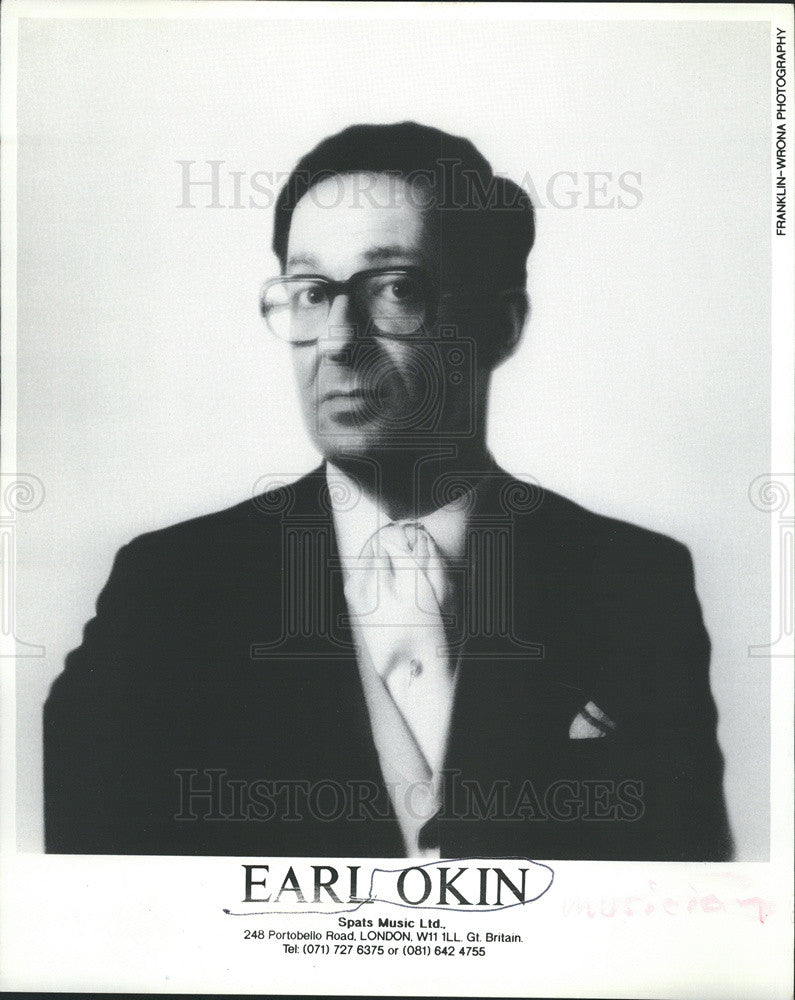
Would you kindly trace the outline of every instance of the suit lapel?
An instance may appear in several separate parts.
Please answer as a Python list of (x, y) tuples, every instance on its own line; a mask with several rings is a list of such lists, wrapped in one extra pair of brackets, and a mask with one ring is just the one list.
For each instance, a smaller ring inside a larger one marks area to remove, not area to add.
[[(395, 841), (400, 842), (373, 739), (353, 643), (324, 465), (288, 487), (271, 505), (278, 508), (282, 574), (281, 597), (283, 621), (281, 639), (262, 653), (279, 665), (282, 681), (278, 695), (284, 706), (284, 739), (293, 742), (296, 734), (290, 731), (290, 719), (307, 719), (303, 748), (299, 753), (306, 778), (332, 781), (349, 791), (357, 785), (375, 791), (378, 814), (391, 814), (392, 822), (384, 821), (369, 829), (373, 840), (368, 852), (374, 855), (395, 853)], [(364, 850), (361, 840), (364, 824), (350, 824), (359, 854)], [(324, 836), (321, 823), (317, 835)]]
[(468, 529), (468, 563), (471, 568), (468, 591), (467, 637), (461, 664), (445, 768), (485, 783), (526, 778), (568, 738), (568, 725), (582, 701), (582, 691), (566, 683), (567, 670), (558, 640), (561, 633), (560, 619), (568, 613), (548, 587), (550, 577), (560, 573), (560, 562), (547, 546), (553, 516), (548, 497), (538, 488), (522, 483), (495, 467), (481, 486)]

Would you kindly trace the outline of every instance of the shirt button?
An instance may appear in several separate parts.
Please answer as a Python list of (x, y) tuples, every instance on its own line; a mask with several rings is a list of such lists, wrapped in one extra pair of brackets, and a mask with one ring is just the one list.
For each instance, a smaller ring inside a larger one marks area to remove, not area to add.
[(412, 658), (410, 662), (410, 674), (412, 678), (417, 677), (421, 674), (422, 670), (422, 663), (417, 658)]

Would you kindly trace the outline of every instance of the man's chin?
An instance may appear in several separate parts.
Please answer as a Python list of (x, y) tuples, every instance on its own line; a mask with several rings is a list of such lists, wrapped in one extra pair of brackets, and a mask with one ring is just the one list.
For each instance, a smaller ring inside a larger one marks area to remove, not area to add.
[[(313, 429), (311, 436), (316, 447), (326, 459), (333, 462), (337, 459), (378, 459), (382, 457), (415, 452), (419, 456), (439, 448), (446, 440), (445, 435), (439, 432), (394, 426), (390, 427), (374, 421), (354, 426), (343, 427), (338, 424), (324, 421)], [(459, 443), (459, 436), (450, 436), (450, 444)]]
[(373, 457), (381, 451), (381, 443), (378, 438), (371, 435), (355, 433), (340, 433), (315, 436), (315, 443), (325, 459), (331, 461), (349, 458), (364, 458)]

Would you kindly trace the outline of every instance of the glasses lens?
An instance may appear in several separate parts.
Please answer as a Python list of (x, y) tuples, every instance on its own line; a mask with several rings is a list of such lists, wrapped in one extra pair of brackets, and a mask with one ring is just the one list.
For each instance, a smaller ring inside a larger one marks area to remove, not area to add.
[(394, 271), (365, 276), (359, 290), (363, 308), (381, 332), (394, 337), (412, 336), (421, 331), (428, 317), (428, 292), (418, 272)]
[(281, 339), (294, 343), (315, 339), (328, 315), (328, 297), (324, 283), (316, 279), (286, 278), (267, 283), (263, 290), (261, 300), (261, 312), (271, 332)]
[(270, 281), (264, 286), (261, 298), (261, 312), (271, 332), (281, 339), (291, 343), (311, 342), (321, 337), (329, 316), (331, 299), (344, 291), (351, 295), (357, 311), (371, 322), (375, 332), (390, 337), (412, 337), (423, 331), (426, 325), (434, 320), (435, 309), (429, 284), (420, 271), (399, 269), (364, 273), (354, 276), (347, 282), (339, 283), (316, 277), (286, 276)]

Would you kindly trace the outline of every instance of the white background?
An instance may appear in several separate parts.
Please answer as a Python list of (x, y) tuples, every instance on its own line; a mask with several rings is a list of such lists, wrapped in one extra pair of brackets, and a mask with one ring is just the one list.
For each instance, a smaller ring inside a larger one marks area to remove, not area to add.
[[(117, 548), (135, 534), (240, 501), (268, 474), (300, 475), (318, 461), (302, 429), (286, 349), (266, 336), (256, 311), (259, 284), (278, 269), (270, 250), (271, 211), (257, 208), (207, 208), (206, 188), (193, 191), (194, 209), (182, 208), (181, 160), (223, 160), (221, 202), (233, 203), (231, 171), (242, 171), (244, 206), (252, 173), (286, 171), (319, 139), (353, 122), (412, 119), (472, 138), (500, 174), (531, 178), (542, 201), (528, 282), (534, 310), (523, 345), (494, 381), (489, 440), (499, 462), (596, 510), (671, 534), (691, 547), (712, 653), (712, 682), (726, 767), (725, 786), (738, 861), (766, 860), (769, 834), (770, 660), (747, 655), (770, 638), (770, 521), (747, 497), (753, 479), (770, 471), (771, 255), (770, 22), (539, 20), (463, 12), (349, 9), (321, 23), (321, 7), (294, 8), (294, 17), (225, 16), (207, 4), (200, 19), (20, 20), (18, 92), (17, 469), (40, 478), (46, 497), (39, 509), (17, 517), (16, 636), (47, 648), (44, 657), (20, 659), (17, 675), (17, 843), (21, 851), (41, 851), (41, 705), (67, 651), (77, 645)], [(641, 174), (642, 203), (636, 208), (587, 209), (587, 171)], [(568, 210), (549, 205), (544, 186), (560, 170), (576, 173), (579, 203)], [(134, 876), (140, 886), (162, 885), (166, 875), (153, 861)], [(171, 898), (151, 911), (172, 927), (185, 902)], [(233, 871), (225, 887), (220, 906), (236, 902), (239, 878)], [(153, 960), (158, 989), (171, 989), (163, 962)], [(58, 877), (82, 880), (79, 862)], [(737, 941), (750, 940), (742, 922), (732, 926)], [(771, 940), (756, 936), (754, 949), (762, 957)], [(31, 882), (43, 893), (47, 883), (38, 868)], [(694, 970), (681, 970), (669, 981), (685, 983)], [(174, 884), (187, 885), (187, 858)], [(144, 975), (125, 969), (135, 989)], [(718, 965), (704, 981), (718, 985)], [(608, 965), (593, 968), (608, 982)]]

